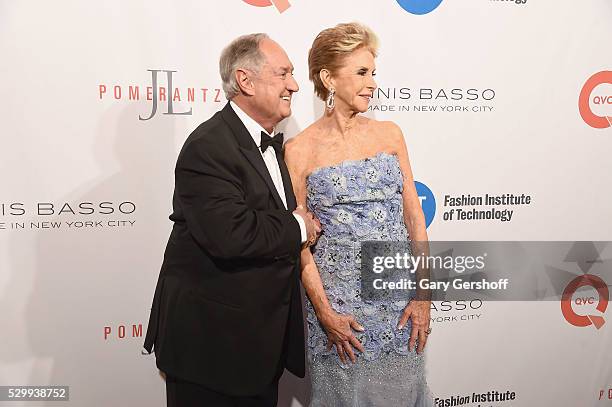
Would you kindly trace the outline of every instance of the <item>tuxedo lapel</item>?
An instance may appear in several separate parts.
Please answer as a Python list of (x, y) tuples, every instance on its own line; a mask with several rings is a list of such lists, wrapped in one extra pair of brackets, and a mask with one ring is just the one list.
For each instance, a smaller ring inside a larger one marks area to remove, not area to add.
[[(263, 179), (268, 187), (279, 209), (284, 209), (284, 205), (280, 196), (274, 184), (261, 154), (259, 150), (245, 126), (233, 110), (228, 102), (221, 112), (221, 116), (231, 129), (238, 142), (240, 151)], [(283, 183), (285, 177), (283, 174)]]
[(286, 197), (287, 205), (287, 209), (291, 211), (295, 210), (297, 205), (288, 169), (284, 160), (284, 154), (277, 151), (276, 155), (280, 170)]
[(255, 145), (255, 149), (249, 149), (242, 147), (239, 148), (245, 157), (255, 169), (259, 175), (263, 178), (271, 193), (279, 209), (284, 209), (284, 205), (280, 196), (273, 182), (263, 159), (259, 151)]

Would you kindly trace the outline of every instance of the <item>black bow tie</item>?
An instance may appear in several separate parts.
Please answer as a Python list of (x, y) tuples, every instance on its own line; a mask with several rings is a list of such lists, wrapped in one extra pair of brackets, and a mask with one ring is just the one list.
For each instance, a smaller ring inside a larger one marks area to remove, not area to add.
[(277, 133), (274, 137), (270, 137), (266, 132), (262, 131), (261, 134), (261, 140), (260, 147), (262, 154), (266, 151), (269, 146), (273, 147), (276, 153), (280, 153), (282, 151), (283, 141), (284, 138), (283, 133)]

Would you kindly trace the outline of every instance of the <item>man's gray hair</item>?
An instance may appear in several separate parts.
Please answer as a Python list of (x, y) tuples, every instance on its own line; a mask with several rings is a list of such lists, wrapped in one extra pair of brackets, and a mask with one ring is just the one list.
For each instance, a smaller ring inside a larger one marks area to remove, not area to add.
[(226, 97), (229, 101), (240, 93), (240, 88), (237, 83), (235, 74), (236, 70), (241, 68), (251, 70), (258, 73), (265, 61), (265, 57), (259, 49), (259, 45), (262, 40), (269, 37), (264, 33), (255, 33), (241, 36), (232, 41), (222, 52), (219, 63), (220, 74), (222, 79), (222, 86)]

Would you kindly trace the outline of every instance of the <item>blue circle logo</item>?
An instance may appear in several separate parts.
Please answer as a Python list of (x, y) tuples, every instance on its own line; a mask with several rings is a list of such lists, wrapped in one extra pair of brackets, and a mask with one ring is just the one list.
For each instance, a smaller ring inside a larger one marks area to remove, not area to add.
[(435, 198), (431, 190), (424, 184), (418, 181), (414, 181), (418, 197), (421, 203), (422, 210), (423, 210), (427, 228), (431, 224), (435, 216), (436, 209), (436, 205)]
[(442, 0), (396, 0), (397, 2), (403, 9), (412, 14), (421, 15), (429, 13), (435, 9), (441, 4)]

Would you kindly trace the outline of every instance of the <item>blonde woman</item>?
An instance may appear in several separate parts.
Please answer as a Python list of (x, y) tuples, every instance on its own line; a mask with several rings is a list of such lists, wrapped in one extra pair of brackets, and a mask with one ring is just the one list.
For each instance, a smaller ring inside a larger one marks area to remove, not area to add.
[(290, 173), (298, 205), (307, 206), (322, 223), (323, 232), (313, 250), (303, 249), (301, 255), (302, 281), (308, 297), (307, 306), (308, 335), (307, 344), (312, 382), (312, 406), (425, 406), (433, 404), (425, 381), (423, 352), (429, 332), (430, 302), (427, 298), (411, 301), (367, 301), (360, 297), (360, 243), (365, 240), (427, 242), (424, 217), (415, 188), (404, 138), (401, 129), (392, 122), (381, 122), (363, 117), (377, 86), (374, 79), (377, 39), (373, 32), (362, 24), (350, 23), (323, 30), (316, 38), (309, 53), (309, 76), (313, 82), (316, 95), (327, 103), (323, 116), (286, 144), (285, 157)]

